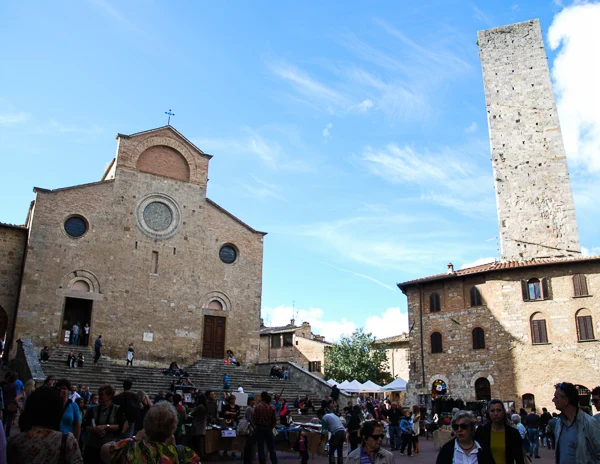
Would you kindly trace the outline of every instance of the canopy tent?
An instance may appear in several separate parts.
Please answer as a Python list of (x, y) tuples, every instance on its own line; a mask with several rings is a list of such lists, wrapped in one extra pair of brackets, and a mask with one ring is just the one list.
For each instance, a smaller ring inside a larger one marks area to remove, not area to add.
[(360, 392), (364, 392), (371, 393), (380, 392), (382, 387), (369, 380), (363, 384), (360, 390)]
[(339, 383), (333, 379), (330, 379), (325, 382), (331, 386), (337, 385)]
[(403, 379), (399, 377), (393, 381), (389, 384), (382, 387), (381, 391), (389, 392), (396, 391), (406, 391), (407, 382)]
[(361, 391), (362, 385), (359, 381), (355, 380), (351, 381), (353, 382), (350, 382), (345, 386), (343, 388), (339, 386), (338, 387), (348, 392), (353, 392), (357, 393)]
[(341, 383), (337, 385), (340, 390), (346, 390), (346, 387), (348, 387), (350, 383), (346, 380)]

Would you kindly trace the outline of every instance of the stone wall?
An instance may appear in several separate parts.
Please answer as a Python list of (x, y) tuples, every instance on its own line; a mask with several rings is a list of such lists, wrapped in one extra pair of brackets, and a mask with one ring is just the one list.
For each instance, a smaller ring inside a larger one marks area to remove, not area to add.
[(479, 53), (482, 66), (497, 201), (498, 217), (503, 258), (510, 259), (580, 255), (580, 244), (566, 158), (539, 20), (534, 20), (478, 32)]
[(400, 377), (405, 380), (407, 380), (409, 376), (410, 350), (408, 339), (406, 343), (389, 344), (386, 350), (386, 354), (388, 362), (387, 369), (385, 370), (391, 374), (393, 378)]
[(16, 307), (19, 291), (19, 286), (27, 240), (27, 228), (0, 224), (0, 336), (2, 337), (6, 334), (9, 338), (12, 326), (13, 328)]
[[(440, 379), (446, 382), (450, 393), (466, 400), (475, 400), (475, 380), (486, 377), (491, 385), (491, 396), (507, 401), (515, 401), (516, 407), (522, 407), (522, 395), (529, 393), (535, 395), (536, 406), (554, 409), (551, 401), (556, 383), (567, 381), (592, 389), (599, 383), (597, 373), (600, 368), (600, 347), (597, 339), (600, 333), (600, 259), (584, 262), (565, 262), (540, 266), (530, 266), (467, 276), (449, 277), (440, 281), (411, 285), (407, 287), (409, 326), (414, 326), (410, 340), (411, 359), (414, 363), (410, 373), (408, 392), (409, 402), (413, 403), (419, 399), (417, 395), (430, 395), (433, 381)], [(546, 277), (549, 283), (550, 300), (523, 301), (521, 280)], [(595, 339), (591, 341), (578, 341), (576, 315), (584, 308), (592, 315)], [(547, 320), (548, 344), (532, 344), (531, 319), (537, 314)], [(572, 277), (578, 273), (586, 276), (589, 296), (575, 297)], [(483, 328), (485, 335), (485, 349), (473, 349), (472, 330), (477, 327)], [(431, 354), (431, 334), (436, 331), (442, 334), (443, 353)], [(433, 291), (441, 295), (441, 312), (431, 313), (429, 309), (429, 296)], [(470, 306), (469, 290), (476, 285), (482, 296), (482, 306)]]
[[(184, 364), (192, 362), (203, 353), (204, 316), (211, 315), (226, 318), (225, 349), (232, 349), (240, 362), (247, 364), (258, 362), (261, 294), (263, 233), (254, 230), (205, 197), (206, 177), (209, 156), (201, 153), (169, 128), (133, 136), (120, 136), (115, 180), (51, 191), (38, 188), (33, 217), (17, 327), (17, 337), (31, 338), (35, 346), (52, 345), (62, 340), (62, 330), (69, 328), (63, 312), (66, 297), (92, 301), (91, 340), (102, 334), (106, 353), (113, 358), (124, 357), (130, 342), (135, 344), (137, 358), (152, 361), (180, 360)], [(190, 165), (190, 183), (135, 170), (137, 156), (151, 147), (153, 143), (179, 150)], [(155, 197), (172, 205), (172, 230), (148, 230), (144, 206)], [(65, 219), (75, 214), (85, 218), (89, 229), (81, 238), (72, 238), (65, 233), (63, 226)], [(221, 247), (228, 244), (235, 248), (238, 256), (232, 264), (226, 264), (218, 257)], [(90, 287), (89, 291), (74, 290), (74, 283), (82, 280)], [(152, 269), (152, 261), (158, 257), (158, 269)], [(213, 300), (222, 309), (208, 308)]]

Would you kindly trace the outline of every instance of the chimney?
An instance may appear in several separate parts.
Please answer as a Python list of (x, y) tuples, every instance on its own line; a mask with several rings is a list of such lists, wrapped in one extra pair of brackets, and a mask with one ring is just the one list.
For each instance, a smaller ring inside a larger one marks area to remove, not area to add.
[(454, 267), (452, 263), (450, 263), (446, 266), (448, 267), (447, 274), (455, 274)]
[(292, 318), (290, 324), (290, 325), (295, 326), (295, 319)]
[(261, 328), (265, 327), (264, 320), (263, 318), (260, 318), (260, 326)]

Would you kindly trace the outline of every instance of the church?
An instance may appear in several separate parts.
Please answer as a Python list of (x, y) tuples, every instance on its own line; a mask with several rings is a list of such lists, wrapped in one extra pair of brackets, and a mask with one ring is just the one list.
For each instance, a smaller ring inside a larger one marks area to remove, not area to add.
[(409, 401), (430, 404), (433, 399), (446, 397), (474, 402), (499, 398), (514, 410), (546, 407), (554, 411), (552, 400), (555, 384), (565, 381), (578, 386), (581, 406), (590, 406), (590, 391), (600, 383), (597, 373), (600, 367), (600, 257), (582, 256), (567, 163), (539, 21), (533, 20), (479, 32), (478, 40), (488, 116), (502, 258), (494, 262), (458, 270), (450, 263), (446, 272), (401, 283), (397, 286), (407, 296), (410, 333), (410, 372), (408, 390)]
[[(81, 327), (80, 341), (91, 346), (100, 334), (105, 346), (104, 353), (112, 357), (123, 357), (130, 343), (134, 343), (137, 360), (191, 363), (199, 357), (223, 358), (230, 348), (242, 364), (258, 363), (264, 232), (256, 230), (206, 197), (210, 157), (171, 126), (167, 126), (129, 135), (117, 134), (117, 154), (98, 182), (50, 190), (38, 187), (24, 226), (0, 224), (0, 328), (6, 335), (7, 347), (13, 357), (17, 339), (30, 339), (37, 348), (69, 342), (75, 322)], [(90, 334), (85, 336), (86, 323)]]

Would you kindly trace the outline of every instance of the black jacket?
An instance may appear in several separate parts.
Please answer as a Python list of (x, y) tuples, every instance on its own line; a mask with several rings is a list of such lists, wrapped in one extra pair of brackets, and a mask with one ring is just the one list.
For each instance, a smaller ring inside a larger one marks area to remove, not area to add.
[[(437, 457), (436, 464), (453, 464), (454, 451), (456, 440), (455, 438), (443, 445)], [(481, 448), (477, 454), (478, 464), (495, 464), (494, 460), (488, 447), (479, 441)]]
[[(506, 459), (506, 464), (524, 464), (522, 441), (519, 431), (512, 427), (505, 424)], [(490, 450), (491, 434), (491, 423), (484, 424), (486, 425), (478, 427), (475, 433), (475, 440), (479, 442), (482, 446), (485, 445)], [(496, 463), (500, 464), (504, 463)]]

